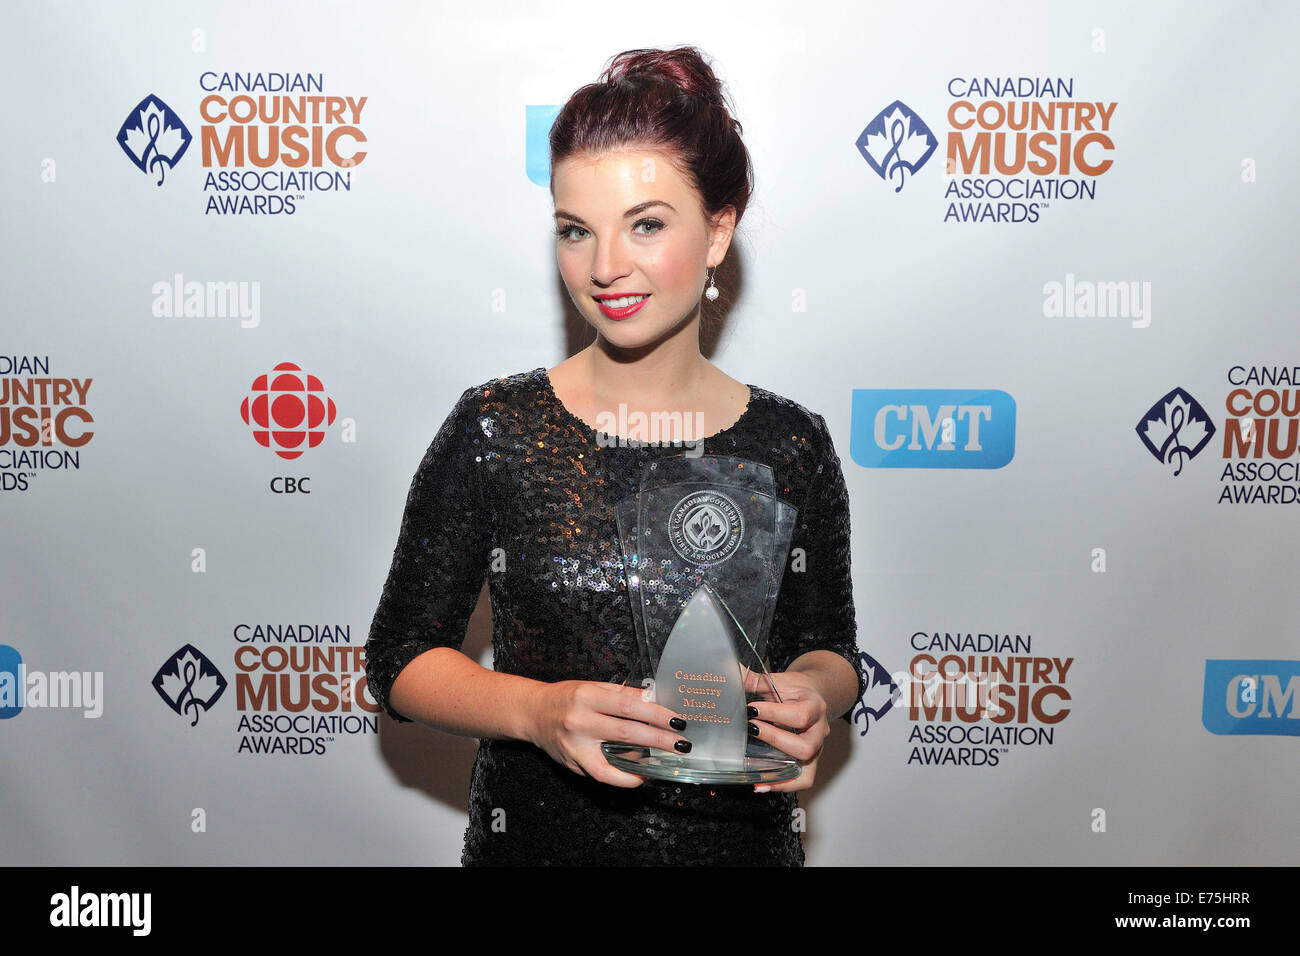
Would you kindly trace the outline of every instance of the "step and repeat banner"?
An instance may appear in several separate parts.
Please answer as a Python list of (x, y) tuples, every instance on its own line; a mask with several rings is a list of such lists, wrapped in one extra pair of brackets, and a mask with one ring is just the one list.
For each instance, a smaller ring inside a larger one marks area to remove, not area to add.
[[(472, 384), (558, 362), (589, 343), (556, 269), (546, 134), (559, 106), (624, 49), (692, 44), (706, 52), (729, 92), (755, 165), (756, 192), (718, 281), (735, 300), (705, 352), (722, 369), (826, 416), (851, 494), (854, 596), (868, 691), (829, 739), (802, 823), (810, 864), (1296, 864), (1295, 800), (1300, 784), (1300, 599), (1292, 563), (1300, 512), (1300, 339), (1296, 333), (1296, 84), (1285, 80), (1300, 6), (1229, 3), (656, 4), (654, 10), (605, 4), (277, 3), (61, 3), (7, 7), (2, 36), (10, 138), (2, 157), (4, 316), (0, 347), (0, 743), (5, 864), (458, 864), (475, 741), (389, 720), (364, 687), (364, 648), (415, 468), (457, 397)], [(484, 592), (463, 650), (491, 666), (491, 614)]]

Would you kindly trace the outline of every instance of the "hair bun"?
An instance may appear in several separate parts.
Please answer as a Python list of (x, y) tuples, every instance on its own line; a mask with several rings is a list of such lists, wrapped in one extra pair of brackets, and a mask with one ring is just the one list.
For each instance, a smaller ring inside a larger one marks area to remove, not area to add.
[(660, 149), (670, 154), (698, 191), (704, 213), (710, 217), (730, 206), (739, 225), (754, 188), (752, 164), (741, 136), (743, 129), (726, 102), (722, 84), (700, 50), (689, 45), (670, 49), (633, 49), (614, 55), (596, 83), (590, 83), (575, 91), (553, 122), (549, 137), (553, 189), (555, 170), (566, 158), (582, 153), (597, 154), (627, 145)]
[(615, 56), (602, 76), (602, 81), (610, 83), (622, 80), (646, 79), (671, 85), (688, 97), (713, 105), (725, 106), (722, 85), (702, 53), (694, 46), (682, 46), (671, 50), (641, 49), (626, 51)]

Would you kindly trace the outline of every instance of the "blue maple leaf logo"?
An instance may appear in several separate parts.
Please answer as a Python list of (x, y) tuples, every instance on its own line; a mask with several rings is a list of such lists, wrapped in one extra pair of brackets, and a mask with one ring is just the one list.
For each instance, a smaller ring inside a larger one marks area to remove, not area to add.
[(179, 650), (159, 669), (152, 682), (155, 689), (172, 710), (181, 716), (192, 715), (191, 726), (196, 726), (201, 712), (209, 710), (221, 696), (227, 685), (226, 680), (206, 656), (196, 648), (188, 644)]
[(897, 183), (894, 192), (900, 192), (907, 176), (913, 175), (923, 167), (937, 147), (938, 141), (926, 124), (908, 107), (897, 99), (878, 114), (862, 131), (855, 144), (863, 157), (882, 179)]
[(1175, 388), (1151, 407), (1136, 427), (1137, 434), (1150, 452), (1163, 463), (1168, 464), (1176, 461), (1175, 476), (1180, 474), (1185, 460), (1196, 457), (1215, 433), (1216, 429), (1208, 414), (1190, 394), (1180, 388)]
[(861, 724), (860, 735), (865, 736), (871, 727), (886, 715), (901, 696), (901, 690), (888, 671), (866, 652), (859, 651), (859, 657), (865, 678), (866, 690), (855, 706), (852, 716), (853, 724)]
[(143, 173), (150, 174), (157, 170), (159, 177), (156, 185), (162, 186), (166, 169), (174, 167), (187, 150), (192, 138), (190, 133), (178, 116), (159, 98), (150, 93), (131, 111), (117, 134), (117, 140), (128, 157)]

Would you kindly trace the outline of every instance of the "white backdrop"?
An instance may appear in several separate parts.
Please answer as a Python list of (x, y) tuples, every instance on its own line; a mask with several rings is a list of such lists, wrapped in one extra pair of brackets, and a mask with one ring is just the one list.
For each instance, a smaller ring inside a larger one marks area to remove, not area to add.
[[(731, 92), (756, 167), (757, 191), (733, 249), (739, 300), (709, 357), (727, 372), (825, 414), (849, 483), (859, 644), (884, 675), (852, 727), (839, 722), (806, 806), (809, 864), (1294, 864), (1300, 694), (1294, 573), (1296, 428), (1296, 84), (1285, 82), (1300, 6), (1281, 3), (837, 4), (698, 4), (136, 3), (10, 5), (2, 35), (9, 140), (0, 160), (5, 233), (0, 608), (0, 742), (4, 757), (0, 859), (9, 864), (458, 863), (474, 742), (379, 718), (340, 692), (354, 682), (414, 468), (458, 394), (486, 378), (554, 364), (587, 343), (555, 269), (548, 190), (528, 179), (527, 106), (558, 106), (621, 49), (697, 44)], [(887, 705), (889, 675), (926, 667), (935, 634), (980, 663), (980, 634), (1007, 637), (991, 656), (1047, 662), (1011, 682), (1016, 719), (1006, 725)], [(344, 129), (307, 182), (287, 161), (221, 160), (212, 147), (268, 134), (225, 119), (224, 75), (307, 78), (289, 98), (340, 97), (341, 109), (306, 118), (304, 142)], [(958, 126), (983, 104), (1094, 104), (1107, 121), (1071, 106), (1037, 142), (1053, 161), (982, 175), (960, 165), (981, 131)], [(326, 397), (315, 438), (258, 439), (240, 409), (282, 362), (302, 369), (300, 390)], [(321, 655), (295, 662), (259, 638), (290, 627)], [(490, 613), (483, 598), (465, 648), (490, 665)], [(951, 404), (987, 408), (981, 453)], [(218, 189), (222, 174), (272, 174), (252, 191)], [(969, 190), (1030, 192), (1028, 199), (979, 200)], [(293, 710), (303, 674), (317, 681), (304, 709)], [(1225, 478), (1224, 468), (1253, 463), (1271, 471)]]

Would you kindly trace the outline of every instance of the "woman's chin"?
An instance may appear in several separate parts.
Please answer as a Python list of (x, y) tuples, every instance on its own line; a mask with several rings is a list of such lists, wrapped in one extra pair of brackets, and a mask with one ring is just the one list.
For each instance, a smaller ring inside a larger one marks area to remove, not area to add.
[(649, 348), (682, 331), (685, 326), (690, 324), (691, 317), (687, 316), (682, 322), (675, 325), (666, 325), (644, 321), (638, 321), (639, 317), (635, 315), (623, 320), (612, 320), (602, 316), (595, 324), (601, 336), (610, 344), (626, 350), (635, 350)]
[(617, 326), (610, 328), (607, 323), (600, 328), (601, 335), (608, 344), (623, 351), (634, 353), (651, 349), (665, 339), (669, 330), (661, 329), (638, 329), (622, 328)]

